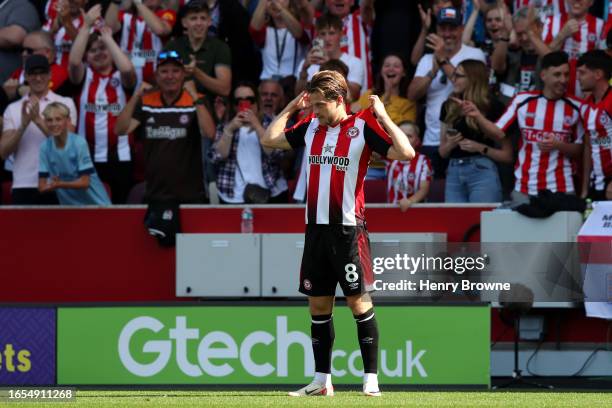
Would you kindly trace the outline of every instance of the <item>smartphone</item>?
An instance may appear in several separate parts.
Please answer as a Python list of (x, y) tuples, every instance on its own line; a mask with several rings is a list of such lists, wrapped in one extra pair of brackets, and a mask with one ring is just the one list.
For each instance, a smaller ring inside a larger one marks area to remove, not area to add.
[(446, 131), (448, 136), (454, 136), (458, 134), (458, 130), (453, 128), (447, 128), (447, 130)]
[(318, 57), (323, 58), (325, 55), (324, 44), (324, 40), (318, 37), (313, 40), (312, 45), (313, 43), (312, 50), (313, 54)]
[(239, 112), (243, 112), (249, 110), (251, 107), (251, 102), (247, 100), (240, 100), (238, 104), (238, 110)]

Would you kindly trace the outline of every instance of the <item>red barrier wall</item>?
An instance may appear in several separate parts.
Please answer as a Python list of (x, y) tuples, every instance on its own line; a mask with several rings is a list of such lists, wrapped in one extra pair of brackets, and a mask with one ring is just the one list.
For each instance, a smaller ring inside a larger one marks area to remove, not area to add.
[[(20, 209), (0, 208), (0, 272), (2, 279), (0, 286), (0, 302), (149, 302), (182, 300), (175, 297), (175, 250), (160, 248), (155, 240), (146, 233), (142, 224), (145, 208), (73, 209)], [(448, 241), (461, 241), (465, 231), (480, 220), (480, 211), (490, 208), (463, 207), (455, 208), (440, 208), (430, 207), (414, 208), (403, 214), (396, 208), (373, 207), (367, 209), (368, 225), (371, 232), (448, 232)], [(241, 208), (235, 207), (182, 208), (181, 213), (183, 231), (188, 233), (239, 232)], [(304, 209), (300, 206), (254, 208), (254, 230), (261, 233), (304, 232)], [(472, 239), (479, 240), (478, 232)]]

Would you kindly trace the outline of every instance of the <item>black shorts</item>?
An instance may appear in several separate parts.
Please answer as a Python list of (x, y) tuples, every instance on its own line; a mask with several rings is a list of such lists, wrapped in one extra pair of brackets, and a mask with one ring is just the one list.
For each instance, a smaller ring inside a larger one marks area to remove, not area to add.
[(370, 251), (370, 243), (367, 230), (364, 225), (355, 226), (333, 225), (314, 225), (308, 224), (306, 228), (304, 252), (301, 267), (299, 292), (309, 296), (334, 296), (339, 282), (345, 296), (351, 296), (373, 291), (373, 275)]

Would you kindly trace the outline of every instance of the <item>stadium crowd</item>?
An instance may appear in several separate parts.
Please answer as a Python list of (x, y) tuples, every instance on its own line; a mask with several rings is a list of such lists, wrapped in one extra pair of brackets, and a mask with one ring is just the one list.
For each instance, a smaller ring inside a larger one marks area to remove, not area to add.
[[(305, 201), (306, 156), (300, 151), (285, 152), (260, 145), (265, 129), (288, 102), (301, 92), (315, 73), (324, 69), (339, 71), (348, 81), (352, 112), (369, 109), (368, 96), (378, 94), (392, 120), (400, 127), (418, 153), (411, 161), (391, 161), (374, 154), (365, 186), (384, 185), (387, 200), (405, 211), (410, 205), (427, 200), (453, 202), (524, 202), (544, 191), (612, 201), (612, 62), (612, 9), (606, 0), (360, 0), (0, 0), (0, 107), (2, 114), (0, 145), (1, 184), (12, 205), (162, 203), (284, 203)], [(310, 115), (304, 110), (292, 122)]]

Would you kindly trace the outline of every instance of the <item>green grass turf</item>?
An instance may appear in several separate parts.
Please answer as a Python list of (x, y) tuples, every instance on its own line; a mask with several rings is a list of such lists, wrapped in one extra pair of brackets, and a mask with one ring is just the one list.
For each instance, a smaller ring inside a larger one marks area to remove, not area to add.
[(239, 407), (244, 408), (267, 407), (301, 407), (306, 406), (355, 407), (439, 407), (526, 407), (532, 408), (543, 407), (612, 407), (612, 393), (537, 392), (397, 392), (393, 391), (385, 392), (381, 398), (366, 397), (355, 391), (338, 391), (334, 397), (288, 397), (285, 392), (262, 391), (145, 391), (78, 391), (76, 401), (68, 403), (23, 403), (7, 404), (0, 401), (0, 406), (41, 408), (42, 407), (130, 407)]

